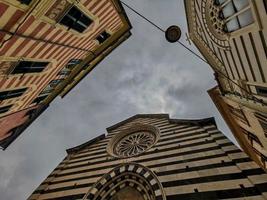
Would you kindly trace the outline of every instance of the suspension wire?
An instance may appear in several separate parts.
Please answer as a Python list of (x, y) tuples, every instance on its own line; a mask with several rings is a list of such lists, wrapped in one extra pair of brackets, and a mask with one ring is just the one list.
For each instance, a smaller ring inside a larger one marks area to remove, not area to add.
[[(141, 14), (137, 11), (127, 4), (125, 2), (121, 1), (121, 3), (131, 10), (146, 21), (148, 22), (162, 32), (165, 33), (165, 30), (157, 25), (153, 22), (147, 18), (143, 15)], [(193, 54), (197, 57), (201, 59), (203, 62), (208, 63), (207, 61), (195, 52), (189, 48), (184, 44), (182, 42), (178, 41), (178, 43)]]
[[(251, 92), (249, 93), (248, 91), (233, 80), (228, 77), (227, 75), (215, 68), (213, 68), (213, 70), (227, 79), (242, 90), (246, 92), (247, 93), (251, 94), (253, 97), (253, 100), (256, 101), (261, 104), (267, 106), (267, 102), (266, 104), (263, 100), (256, 97), (253, 95), (258, 95), (255, 93)], [(121, 3), (136, 14), (156, 28), (162, 32), (164, 32), (165, 34), (165, 30), (147, 18), (139, 12), (121, 0)], [(199, 55), (191, 49), (181, 42), (179, 41), (177, 41), (178, 43), (179, 44), (191, 53), (207, 64), (209, 64), (206, 60)]]
[(121, 3), (131, 10), (142, 18), (146, 21), (148, 22), (158, 29), (163, 32), (165, 32), (163, 29), (150, 20), (143, 15), (141, 14), (130, 6), (125, 3), (122, 1), (121, 2)]
[(178, 41), (177, 40), (178, 43), (190, 52), (200, 59), (204, 62), (208, 64), (209, 64), (206, 60), (192, 50), (184, 44), (182, 42)]

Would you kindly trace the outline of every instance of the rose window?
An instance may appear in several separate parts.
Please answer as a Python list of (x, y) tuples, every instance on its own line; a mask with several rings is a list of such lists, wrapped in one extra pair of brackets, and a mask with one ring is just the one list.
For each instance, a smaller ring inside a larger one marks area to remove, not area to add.
[(145, 124), (135, 123), (131, 128), (125, 129), (115, 135), (111, 140), (108, 145), (107, 150), (110, 155), (117, 157), (124, 158), (136, 156), (142, 154), (155, 145), (159, 137), (159, 130), (155, 127), (151, 125)]
[(140, 154), (144, 152), (151, 147), (154, 143), (156, 138), (155, 139), (155, 135), (149, 132), (143, 132), (145, 131), (141, 132), (138, 132), (128, 135), (120, 140), (117, 144), (115, 148), (115, 153), (120, 156), (125, 157), (129, 157)]

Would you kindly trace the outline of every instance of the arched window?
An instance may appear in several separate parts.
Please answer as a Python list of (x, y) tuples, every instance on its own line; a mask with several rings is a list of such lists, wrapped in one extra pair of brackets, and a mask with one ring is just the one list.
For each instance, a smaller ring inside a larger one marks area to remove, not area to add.
[(242, 28), (253, 23), (255, 21), (254, 20), (250, 5), (249, 0), (215, 0), (215, 4), (221, 8), (220, 15), (219, 15), (222, 20), (224, 20), (225, 24), (224, 29), (225, 32), (232, 32)]

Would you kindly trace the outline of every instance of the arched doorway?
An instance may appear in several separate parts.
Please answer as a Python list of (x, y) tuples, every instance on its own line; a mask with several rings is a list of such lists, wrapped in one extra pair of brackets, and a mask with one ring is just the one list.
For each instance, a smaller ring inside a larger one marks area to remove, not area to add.
[(103, 176), (89, 191), (86, 195), (86, 199), (91, 200), (157, 200), (166, 200), (164, 193), (163, 188), (156, 176), (152, 171), (145, 167), (141, 165), (134, 163), (126, 163), (128, 164), (123, 164), (115, 168), (108, 173)]

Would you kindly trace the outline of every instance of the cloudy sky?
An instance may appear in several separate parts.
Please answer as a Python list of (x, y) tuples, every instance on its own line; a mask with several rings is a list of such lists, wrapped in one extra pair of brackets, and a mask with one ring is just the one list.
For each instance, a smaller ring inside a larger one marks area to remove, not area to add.
[[(202, 118), (215, 116), (218, 126), (228, 137), (233, 138), (213, 104), (206, 91), (216, 85), (211, 69), (204, 63), (190, 54), (177, 44), (171, 44), (165, 41), (164, 34), (145, 22), (126, 8), (127, 13), (133, 26), (131, 37), (120, 46), (101, 63), (77, 86), (63, 99), (57, 98), (43, 115), (37, 120), (5, 151), (0, 153), (0, 200), (22, 200), (27, 198), (60, 162), (66, 155), (65, 150), (85, 142), (98, 135), (105, 133), (105, 128), (138, 113), (169, 113), (172, 118)], [(187, 31), (183, 0), (123, 0), (165, 29), (172, 24), (179, 25), (183, 32), (181, 41), (189, 45), (184, 36)], [(190, 48), (196, 49), (192, 45)]]

